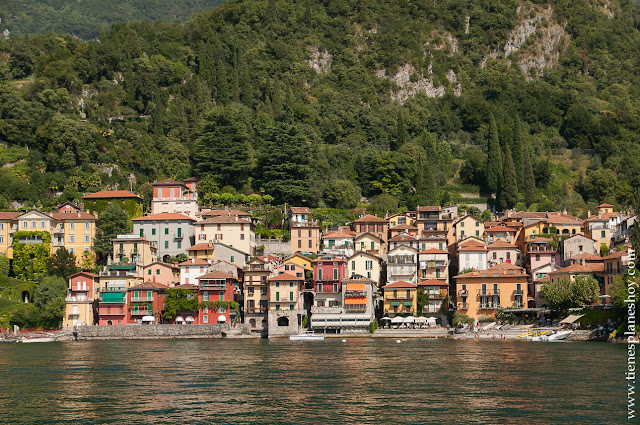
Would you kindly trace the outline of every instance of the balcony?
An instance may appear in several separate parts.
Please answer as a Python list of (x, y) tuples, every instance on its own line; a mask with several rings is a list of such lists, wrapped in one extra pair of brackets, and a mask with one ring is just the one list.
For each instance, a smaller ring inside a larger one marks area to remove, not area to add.
[(479, 309), (491, 310), (496, 309), (500, 307), (500, 304), (485, 303), (481, 303), (479, 306)]
[(523, 290), (521, 289), (517, 289), (513, 291), (513, 295), (515, 296), (518, 295), (523, 295)]
[(511, 305), (515, 308), (524, 308), (524, 307), (523, 303), (516, 303), (518, 302), (514, 303)]
[(459, 290), (458, 293), (459, 296), (468, 296), (468, 290)]
[(69, 302), (73, 303), (74, 302), (92, 302), (93, 300), (92, 298), (85, 296), (87, 295), (77, 296), (73, 296), (69, 295), (65, 297), (65, 301), (69, 303)]
[(226, 281), (200, 281), (199, 285), (201, 289), (208, 290), (206, 289), (222, 290), (226, 290), (227, 286)]
[(133, 302), (153, 302), (153, 297), (132, 297), (130, 301)]
[(246, 313), (257, 314), (261, 313), (265, 313), (267, 312), (267, 308), (265, 307), (249, 307), (246, 309)]
[(442, 299), (443, 297), (440, 291), (428, 290), (430, 291), (426, 291), (425, 295), (426, 294), (428, 298), (433, 299)]
[(99, 310), (99, 314), (100, 316), (119, 315), (124, 315), (124, 310), (123, 306), (118, 308), (100, 308)]
[(458, 303), (458, 305), (457, 305), (459, 310), (468, 310), (469, 306), (468, 303)]
[(496, 296), (500, 294), (500, 290), (499, 289), (497, 290), (479, 290), (478, 292), (478, 296)]
[(366, 291), (362, 290), (348, 290), (346, 291), (345, 292), (345, 298), (362, 298), (367, 296)]
[(132, 316), (139, 315), (154, 315), (153, 310), (150, 308), (144, 308), (146, 309), (130, 307), (129, 309), (131, 313)]
[(384, 299), (389, 300), (413, 300), (414, 297), (412, 296), (400, 295), (393, 296), (395, 295), (386, 295)]
[(54, 229), (53, 233), (56, 235), (64, 235), (64, 228), (58, 228)]

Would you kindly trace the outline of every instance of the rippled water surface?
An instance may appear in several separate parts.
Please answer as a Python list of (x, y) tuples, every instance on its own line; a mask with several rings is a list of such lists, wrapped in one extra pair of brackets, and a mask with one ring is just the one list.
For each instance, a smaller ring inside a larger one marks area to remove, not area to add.
[(626, 423), (625, 346), (591, 343), (530, 343), (519, 341), (406, 340), (399, 344), (393, 339), (328, 339), (322, 342), (280, 340), (192, 340), (102, 341), (37, 344), (0, 344), (0, 423), (80, 423), (201, 424), (218, 423), (241, 424), (369, 424), (419, 423), (424, 424), (554, 424), (558, 423), (589, 424)]

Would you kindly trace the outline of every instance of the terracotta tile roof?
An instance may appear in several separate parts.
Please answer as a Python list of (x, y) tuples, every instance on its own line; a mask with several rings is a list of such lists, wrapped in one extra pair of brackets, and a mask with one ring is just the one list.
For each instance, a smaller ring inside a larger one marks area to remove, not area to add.
[(167, 179), (161, 181), (152, 183), (152, 186), (177, 186), (175, 185), (186, 187), (183, 183), (178, 182), (172, 179)]
[(51, 213), (47, 213), (55, 220), (61, 221), (70, 220), (97, 220), (97, 217), (94, 216), (85, 212), (79, 211), (75, 212), (63, 213), (55, 212)]
[(297, 277), (287, 273), (284, 273), (279, 275), (271, 277), (272, 278), (267, 279), (267, 281), (300, 281), (305, 279), (301, 277)]
[(146, 281), (144, 282), (129, 288), (126, 290), (130, 291), (142, 289), (148, 289), (163, 290), (168, 288), (169, 287), (165, 285), (157, 282), (151, 281)]
[(534, 218), (543, 219), (547, 217), (547, 212), (534, 212), (522, 211), (518, 211), (512, 214), (510, 214), (507, 218), (507, 214), (500, 217), (499, 218), (500, 221), (503, 221), (507, 219), (529, 219)]
[(201, 216), (204, 217), (227, 216), (252, 217), (251, 214), (247, 212), (239, 210), (216, 209), (201, 213)]
[(506, 263), (502, 263), (485, 270), (476, 270), (466, 273), (455, 276), (453, 278), (470, 278), (501, 277), (526, 277), (527, 275), (524, 270), (520, 267), (510, 264)]
[(505, 263), (501, 263), (489, 268), (488, 270), (494, 271), (505, 270), (524, 270), (523, 268), (510, 263), (504, 262)]
[(458, 251), (487, 251), (487, 249), (481, 244), (466, 244), (458, 247)]
[(374, 283), (376, 282), (372, 280), (361, 276), (358, 279), (353, 276), (346, 278), (341, 281), (343, 284), (356, 283)]
[(595, 208), (612, 208), (615, 206), (613, 205), (604, 203), (599, 205)]
[(311, 210), (307, 207), (292, 207), (294, 206), (290, 207), (290, 211), (295, 214), (311, 214)]
[(484, 223), (483, 222), (483, 221), (474, 216), (470, 214), (467, 214), (463, 216), (454, 221), (454, 223), (452, 224), (456, 225), (463, 220), (467, 218), (470, 218), (478, 222)]
[(406, 234), (401, 234), (393, 237), (394, 238), (389, 239), (389, 242), (417, 242), (417, 238)]
[(83, 271), (72, 274), (66, 278), (72, 278), (79, 275), (84, 275), (94, 278), (98, 277), (99, 275), (92, 273)]
[(485, 233), (505, 232), (512, 233), (517, 233), (516, 229), (510, 228), (506, 226), (496, 226), (486, 229), (485, 228)]
[(230, 279), (235, 280), (235, 277), (233, 276), (218, 270), (214, 270), (210, 272), (197, 278), (198, 280), (221, 279)]
[(426, 250), (418, 252), (418, 254), (449, 254), (449, 252), (447, 251), (442, 250), (434, 248), (431, 248)]
[(201, 265), (209, 265), (209, 262), (206, 260), (198, 258), (194, 258), (180, 263), (179, 262), (178, 266), (185, 266), (194, 265), (192, 266)]
[(571, 258), (571, 260), (580, 260), (584, 259), (586, 261), (603, 261), (603, 257), (590, 253), (584, 252), (582, 253), (577, 255)]
[(214, 216), (216, 217), (211, 217), (197, 222), (196, 224), (237, 224), (251, 224), (251, 221), (241, 218), (237, 216)]
[(548, 243), (552, 241), (552, 238), (538, 237), (536, 238), (532, 238), (528, 240), (525, 241), (528, 243), (540, 243), (544, 242)]
[(615, 259), (628, 254), (628, 252), (627, 248), (623, 249), (625, 250), (615, 251), (611, 253), (605, 257), (603, 257), (603, 260), (606, 260)]
[[(150, 241), (143, 237), (136, 237), (134, 238), (117, 238), (111, 239), (112, 243), (113, 241), (124, 242), (133, 242), (131, 241), (140, 242), (146, 242), (150, 243)], [(153, 245), (152, 248), (154, 248)]]
[(208, 250), (212, 250), (215, 249), (213, 243), (199, 243), (187, 248), (187, 251)]
[(517, 249), (518, 248), (514, 245), (506, 241), (502, 240), (498, 240), (498, 241), (492, 243), (488, 245), (489, 250), (490, 249), (509, 248)]
[(572, 216), (562, 214), (550, 213), (547, 218), (548, 223), (572, 224), (581, 224), (582, 220)]
[(417, 211), (421, 211), (436, 212), (441, 210), (441, 207), (439, 206), (418, 206), (417, 209)]
[(620, 213), (614, 212), (610, 213), (602, 213), (598, 215), (593, 215), (590, 217), (585, 220), (587, 221), (608, 221), (610, 218), (617, 217), (621, 214)]
[(534, 283), (539, 283), (550, 282), (550, 277), (547, 273), (546, 275), (539, 279), (534, 279)]
[(370, 223), (374, 222), (377, 223), (386, 223), (389, 221), (385, 219), (376, 216), (374, 215), (368, 214), (362, 217), (361, 217), (354, 221), (354, 223)]
[(599, 262), (597, 263), (587, 263), (583, 265), (579, 263), (571, 265), (549, 273), (549, 274), (574, 273), (578, 274), (579, 273), (600, 273), (604, 271), (604, 262)]
[(16, 220), (18, 216), (22, 214), (22, 212), (10, 212), (0, 211), (0, 220)]
[(143, 267), (144, 269), (148, 269), (147, 268), (157, 264), (158, 265), (164, 266), (175, 270), (179, 270), (179, 269), (178, 265), (173, 265), (175, 264), (168, 263), (161, 261), (157, 261), (152, 263), (151, 263)]
[(326, 232), (322, 236), (322, 238), (355, 238), (356, 234), (356, 233), (352, 231), (347, 231), (334, 230)]
[(389, 230), (418, 230), (418, 228), (414, 226), (404, 223), (393, 227)]
[(199, 288), (199, 286), (194, 284), (184, 284), (180, 285), (176, 285), (176, 288), (191, 290), (198, 290)]
[(103, 190), (83, 196), (83, 199), (98, 199), (119, 198), (135, 198), (142, 199), (142, 197), (131, 192), (124, 190)]
[(391, 283), (384, 286), (383, 288), (416, 288), (418, 287), (414, 284), (404, 281), (396, 281), (398, 282)]
[(217, 260), (216, 262), (212, 264), (212, 267), (216, 267), (214, 266), (220, 263), (224, 263), (228, 265), (230, 265), (236, 268), (237, 269), (242, 270), (242, 267), (235, 264), (227, 261), (225, 260)]
[(139, 217), (137, 218), (133, 218), (132, 221), (151, 221), (174, 220), (185, 220), (196, 221), (195, 219), (182, 214), (176, 213), (157, 213), (159, 214), (154, 214), (146, 216)]
[(357, 240), (356, 241), (365, 237), (365, 236), (382, 241), (382, 239), (377, 236), (376, 235), (369, 232), (365, 232), (358, 235), (357, 236), (355, 240)]
[(382, 261), (382, 259), (373, 253), (378, 251), (356, 251), (352, 256), (347, 259), (350, 260), (355, 257), (359, 255), (363, 255), (374, 258), (375, 259), (378, 261)]
[(444, 281), (436, 279), (426, 279), (428, 280), (423, 280), (418, 282), (417, 286), (448, 286), (448, 284)]

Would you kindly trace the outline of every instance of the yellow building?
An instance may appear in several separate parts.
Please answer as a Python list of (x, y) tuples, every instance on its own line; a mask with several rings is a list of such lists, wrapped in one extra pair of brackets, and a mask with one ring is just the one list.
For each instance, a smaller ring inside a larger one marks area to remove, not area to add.
[(192, 246), (187, 249), (188, 256), (191, 260), (191, 258), (195, 258), (205, 260), (211, 260), (212, 263), (215, 258), (215, 244), (206, 242), (208, 243), (199, 243)]
[(135, 265), (141, 269), (142, 267), (153, 263), (157, 261), (157, 248), (148, 240), (137, 235), (118, 235), (118, 238), (112, 239), (113, 245), (113, 261), (116, 263), (125, 263)]
[(304, 282), (304, 278), (294, 276), (288, 273), (284, 273), (267, 279), (269, 287), (269, 310), (286, 310), (297, 311), (301, 309), (301, 304), (300, 291)]
[(303, 267), (304, 269), (309, 271), (313, 271), (313, 264), (311, 259), (307, 257), (300, 254), (294, 254), (293, 256), (283, 262), (283, 264), (293, 263)]
[(403, 281), (398, 281), (393, 283), (385, 285), (383, 288), (384, 292), (384, 314), (392, 317), (393, 316), (403, 314), (416, 314), (417, 310), (417, 286), (411, 283)]
[(469, 237), (475, 237), (480, 239), (484, 239), (484, 224), (482, 221), (471, 215), (466, 215), (460, 218), (453, 223), (454, 232), (455, 236), (455, 243), (465, 239)]
[(476, 319), (481, 315), (494, 316), (497, 308), (515, 307), (520, 308), (525, 307), (528, 294), (527, 279), (528, 275), (523, 268), (507, 263), (502, 263), (485, 270), (478, 270), (456, 276), (457, 311)]
[(552, 283), (558, 282), (564, 279), (574, 281), (577, 276), (590, 276), (595, 278), (599, 283), (602, 288), (605, 267), (604, 262), (605, 261), (599, 262), (588, 263), (583, 260), (581, 262), (550, 272), (549, 276)]
[(384, 259), (386, 256), (386, 245), (383, 239), (371, 233), (367, 232), (357, 236), (355, 239), (354, 246), (355, 252), (363, 251), (368, 252), (377, 256)]
[(93, 301), (96, 299), (97, 293), (96, 281), (97, 275), (87, 272), (80, 272), (68, 277), (68, 289), (66, 299), (66, 311), (63, 320), (63, 327), (88, 326), (94, 323)]
[(548, 227), (554, 227), (557, 229), (557, 233), (561, 235), (574, 235), (582, 233), (583, 221), (574, 217), (568, 215), (557, 213), (549, 213), (547, 220)]
[(404, 213), (398, 213), (388, 217), (387, 219), (389, 223), (389, 228), (392, 228), (401, 225), (405, 224), (409, 226), (415, 226), (415, 219), (412, 217)]
[(266, 315), (269, 305), (268, 284), (267, 279), (271, 274), (271, 265), (260, 258), (256, 257), (248, 262), (244, 269), (244, 301), (245, 323), (250, 325), (252, 329), (260, 330), (264, 329), (266, 321)]
[(18, 229), (18, 224), (17, 217), (22, 213), (18, 212), (0, 212), (0, 251), (6, 255), (10, 258), (13, 258), (12, 254), (12, 241), (13, 235)]

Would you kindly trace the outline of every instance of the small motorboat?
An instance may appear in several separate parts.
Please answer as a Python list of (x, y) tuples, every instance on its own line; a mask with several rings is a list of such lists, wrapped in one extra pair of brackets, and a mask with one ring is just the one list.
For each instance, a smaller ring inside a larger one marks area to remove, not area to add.
[(295, 335), (290, 335), (289, 339), (293, 341), (318, 341), (326, 339), (324, 334), (309, 332), (304, 333)]
[(560, 330), (555, 333), (551, 335), (550, 334), (546, 340), (547, 341), (551, 342), (556, 341), (561, 341), (566, 339), (572, 332), (572, 330)]
[(37, 337), (35, 338), (23, 338), (19, 340), (18, 341), (18, 342), (27, 343), (37, 343), (52, 342), (56, 342), (58, 338), (52, 337)]

